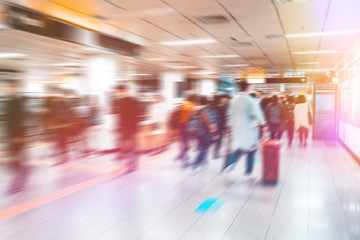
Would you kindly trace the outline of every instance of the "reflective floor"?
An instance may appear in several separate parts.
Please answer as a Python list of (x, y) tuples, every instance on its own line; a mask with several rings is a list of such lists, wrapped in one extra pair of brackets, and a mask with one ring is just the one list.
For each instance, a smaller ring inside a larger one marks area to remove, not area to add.
[(53, 167), (53, 161), (46, 156), (46, 146), (39, 146), (31, 150), (31, 159), (25, 167), (17, 168), (4, 163), (0, 165), (1, 182), (0, 239), (150, 239), (272, 239), (360, 239), (360, 167), (341, 146), (334, 143), (315, 142), (309, 144), (307, 148), (301, 148), (296, 145), (288, 149), (284, 143), (281, 152), (280, 178), (277, 185), (265, 185), (261, 183), (261, 160), (259, 155), (255, 164), (255, 171), (259, 178), (247, 178), (243, 177), (244, 159), (231, 171), (219, 174), (223, 159), (208, 161), (208, 167), (199, 172), (181, 168), (181, 163), (173, 160), (178, 151), (176, 145), (160, 155), (142, 157), (140, 170), (124, 176), (124, 162), (113, 161), (113, 154), (91, 156), (84, 159), (75, 160), (71, 163)]

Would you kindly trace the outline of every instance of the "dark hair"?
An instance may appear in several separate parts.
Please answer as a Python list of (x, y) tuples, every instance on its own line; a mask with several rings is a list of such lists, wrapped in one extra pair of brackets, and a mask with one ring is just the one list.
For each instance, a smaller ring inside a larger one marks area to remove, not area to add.
[(208, 104), (208, 100), (206, 96), (200, 96), (199, 99), (199, 104), (202, 105), (207, 105)]
[(115, 89), (117, 90), (124, 91), (122, 90), (127, 90), (128, 89), (127, 85), (123, 84), (120, 84), (116, 86)]
[(191, 102), (196, 103), (198, 98), (199, 97), (195, 94), (192, 94), (188, 95), (188, 96), (186, 100)]
[(250, 97), (251, 96), (254, 98), (256, 98), (256, 94), (254, 93), (250, 93)]
[(297, 99), (297, 103), (300, 103), (298, 104), (302, 103), (306, 103), (306, 99), (304, 95), (299, 95)]
[(289, 103), (295, 103), (295, 100), (294, 96), (288, 96), (288, 98), (287, 99)]
[(271, 98), (271, 102), (274, 103), (278, 102), (278, 96), (277, 95), (273, 95)]
[(250, 85), (245, 81), (239, 81), (238, 84), (237, 84), (240, 91), (246, 91)]

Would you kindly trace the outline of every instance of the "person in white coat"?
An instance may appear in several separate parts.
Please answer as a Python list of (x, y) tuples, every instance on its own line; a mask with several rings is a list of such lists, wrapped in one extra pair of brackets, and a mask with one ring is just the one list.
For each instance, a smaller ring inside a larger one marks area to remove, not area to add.
[(246, 169), (244, 174), (248, 176), (251, 175), (253, 168), (253, 162), (259, 143), (259, 125), (264, 126), (265, 122), (264, 116), (259, 104), (254, 98), (250, 96), (250, 85), (245, 82), (239, 82), (239, 88), (240, 92), (232, 101), (228, 110), (228, 126), (232, 132), (232, 142), (231, 147), (232, 153), (227, 156), (224, 163), (223, 170), (229, 166), (237, 162), (240, 157), (244, 154), (247, 154)]
[(294, 109), (295, 127), (296, 130), (299, 134), (300, 145), (306, 147), (307, 143), (307, 140), (309, 132), (309, 128), (311, 124), (312, 114), (311, 115), (311, 110), (308, 104), (304, 95), (299, 95), (297, 99), (297, 103)]

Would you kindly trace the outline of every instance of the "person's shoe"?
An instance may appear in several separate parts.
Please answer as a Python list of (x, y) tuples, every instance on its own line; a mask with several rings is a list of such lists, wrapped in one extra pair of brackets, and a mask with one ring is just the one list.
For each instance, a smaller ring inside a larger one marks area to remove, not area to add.
[(256, 180), (258, 177), (258, 175), (254, 173), (245, 173), (244, 176), (247, 180)]

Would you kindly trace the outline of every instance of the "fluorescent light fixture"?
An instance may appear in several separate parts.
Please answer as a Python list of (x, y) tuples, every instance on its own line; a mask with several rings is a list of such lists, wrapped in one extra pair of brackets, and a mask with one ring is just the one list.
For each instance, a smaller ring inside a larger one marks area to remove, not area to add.
[(241, 56), (237, 55), (211, 55), (209, 56), (203, 56), (199, 58), (241, 58)]
[(131, 74), (127, 74), (130, 76), (149, 76), (153, 74), (141, 73), (133, 73)]
[(191, 74), (201, 75), (205, 75), (216, 74), (216, 72), (206, 71), (202, 71), (204, 72), (194, 72)]
[(293, 34), (286, 34), (285, 37), (288, 38), (297, 38), (312, 37), (325, 36), (338, 35), (355, 34), (359, 33), (360, 31), (360, 30), (347, 30), (343, 31), (338, 31), (320, 32), (307, 33)]
[(169, 68), (178, 69), (193, 69), (197, 67), (193, 66), (168, 66)]
[(306, 70), (302, 70), (300, 71), (307, 72), (325, 72), (332, 71), (332, 69), (304, 69)]
[(195, 40), (189, 40), (173, 41), (163, 42), (159, 44), (169, 46), (184, 45), (188, 45), (205, 44), (213, 43), (217, 42), (216, 40), (212, 39), (199, 39)]
[(227, 65), (222, 65), (222, 67), (242, 67), (251, 66), (248, 64), (231, 64)]
[(300, 63), (296, 63), (299, 65), (304, 65), (317, 64), (321, 62), (302, 62)]
[(12, 58), (17, 58), (27, 56), (26, 54), (14, 53), (0, 53), (0, 57), (1, 59)]
[(265, 83), (265, 79), (263, 78), (248, 78), (247, 81), (249, 84), (261, 84)]
[(300, 55), (315, 54), (322, 54), (335, 53), (339, 53), (339, 51), (333, 50), (325, 50), (321, 51), (304, 51), (296, 52), (292, 52), (293, 55)]

